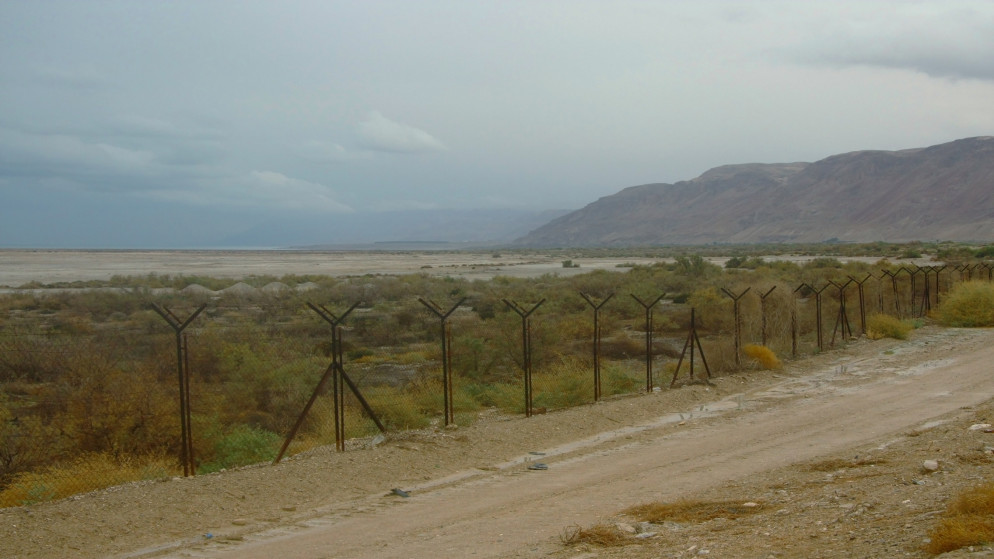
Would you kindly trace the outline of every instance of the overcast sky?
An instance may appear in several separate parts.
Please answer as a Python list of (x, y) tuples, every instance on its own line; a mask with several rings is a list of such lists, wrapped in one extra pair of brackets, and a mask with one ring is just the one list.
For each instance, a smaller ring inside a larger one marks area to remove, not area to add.
[(184, 227), (183, 214), (223, 227), (281, 216), (313, 217), (418, 208), (578, 208), (630, 185), (691, 179), (714, 166), (730, 163), (810, 161), (857, 149), (905, 149), (994, 133), (994, 1), (683, 1), (312, 1), (269, 2), (41, 1), (3, 0), (0, 13), (0, 246), (72, 246), (74, 238), (105, 226), (107, 238), (153, 239), (147, 215), (168, 211)]

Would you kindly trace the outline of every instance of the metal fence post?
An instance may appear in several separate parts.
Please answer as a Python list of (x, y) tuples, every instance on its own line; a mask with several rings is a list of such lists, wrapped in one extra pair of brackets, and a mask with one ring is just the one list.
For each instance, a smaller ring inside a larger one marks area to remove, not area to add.
[(190, 397), (189, 366), (186, 338), (183, 332), (196, 317), (207, 307), (204, 303), (194, 311), (186, 320), (182, 320), (167, 308), (152, 303), (151, 308), (163, 318), (172, 328), (175, 334), (179, 391), (181, 434), (181, 448), (180, 457), (185, 478), (196, 474), (193, 451)]
[(543, 299), (528, 310), (526, 310), (515, 302), (506, 299), (502, 299), (503, 302), (520, 316), (522, 323), (522, 338), (523, 360), (525, 411), (526, 417), (531, 417), (532, 413), (532, 383), (531, 356), (530, 315), (544, 303), (546, 299)]
[(594, 402), (599, 401), (601, 394), (600, 357), (600, 348), (601, 336), (599, 324), (599, 312), (602, 306), (608, 302), (614, 295), (613, 293), (609, 295), (597, 305), (587, 294), (581, 292), (580, 294), (588, 303), (592, 307), (594, 312), (593, 337), (594, 387)]
[(452, 395), (453, 385), (451, 366), (451, 331), (448, 319), (453, 312), (466, 300), (465, 296), (446, 312), (441, 309), (434, 301), (418, 298), (419, 301), (440, 319), (441, 327), (441, 342), (443, 377), (444, 423), (447, 426), (454, 423), (453, 399)]
[(653, 317), (652, 308), (666, 295), (663, 293), (650, 303), (646, 303), (634, 294), (630, 296), (637, 301), (645, 310), (645, 337), (646, 359), (646, 394), (653, 392), (652, 356), (653, 324)]
[(735, 360), (736, 367), (740, 367), (741, 339), (741, 326), (740, 307), (739, 303), (741, 298), (752, 289), (747, 287), (741, 294), (735, 295), (723, 288), (720, 290), (733, 300), (734, 332), (734, 338)]

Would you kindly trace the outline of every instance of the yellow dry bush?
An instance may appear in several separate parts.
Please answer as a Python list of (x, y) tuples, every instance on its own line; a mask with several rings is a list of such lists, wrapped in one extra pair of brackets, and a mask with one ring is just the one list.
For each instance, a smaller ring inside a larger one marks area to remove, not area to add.
[(116, 458), (106, 453), (93, 453), (78, 458), (71, 462), (46, 468), (38, 471), (22, 473), (15, 476), (13, 480), (0, 494), (0, 508), (25, 505), (64, 498), (76, 494), (84, 493), (129, 482), (177, 475), (179, 471), (176, 458), (157, 456)]
[(929, 542), (924, 548), (927, 553), (939, 554), (969, 546), (994, 541), (994, 484), (985, 484), (973, 488), (957, 496), (947, 509), (944, 516), (929, 534)]
[(742, 348), (743, 354), (759, 363), (762, 368), (769, 370), (773, 370), (782, 368), (782, 364), (773, 351), (766, 346), (753, 344), (747, 344)]
[(598, 524), (588, 528), (584, 528), (578, 525), (569, 526), (562, 531), (560, 538), (563, 544), (568, 546), (583, 543), (603, 547), (609, 547), (620, 546), (628, 543), (629, 539), (626, 534), (615, 526), (604, 524)]
[(873, 314), (868, 316), (866, 320), (867, 328), (866, 334), (868, 338), (875, 340), (886, 338), (890, 338), (902, 340), (907, 338), (914, 326), (911, 322), (901, 320), (892, 316), (884, 314)]
[(970, 281), (955, 285), (948, 295), (944, 296), (935, 314), (936, 318), (944, 325), (956, 327), (979, 327), (994, 326), (994, 284), (986, 281)]
[(701, 501), (682, 500), (672, 503), (657, 502), (638, 505), (625, 511), (626, 514), (641, 521), (660, 523), (667, 521), (688, 523), (689, 522), (704, 522), (718, 518), (734, 519), (758, 512), (762, 509), (761, 504), (757, 503), (746, 504), (740, 501)]

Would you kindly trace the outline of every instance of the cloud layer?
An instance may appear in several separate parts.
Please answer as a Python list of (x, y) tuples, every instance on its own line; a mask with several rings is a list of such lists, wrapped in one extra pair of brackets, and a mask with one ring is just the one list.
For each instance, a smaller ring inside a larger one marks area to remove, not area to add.
[[(48, 220), (73, 239), (95, 222), (76, 219), (81, 211), (149, 215), (163, 204), (178, 214), (187, 208), (203, 222), (231, 227), (245, 220), (428, 208), (577, 208), (630, 185), (690, 179), (715, 166), (729, 163), (807, 161), (857, 149), (904, 149), (994, 133), (994, 3), (978, 0), (856, 0), (648, 2), (629, 0), (608, 3), (553, 0), (542, 2), (329, 2), (310, 0), (282, 4), (128, 2), (110, 4), (54, 0), (43, 2), (0, 2), (0, 223), (17, 207), (27, 227), (52, 211), (63, 217)], [(137, 219), (120, 226), (122, 238), (145, 238), (137, 230), (151, 221)]]
[(377, 111), (372, 111), (357, 127), (357, 135), (360, 146), (369, 150), (396, 153), (404, 153), (411, 154), (431, 152), (444, 150), (445, 146), (430, 134), (420, 129), (393, 121), (385, 117)]

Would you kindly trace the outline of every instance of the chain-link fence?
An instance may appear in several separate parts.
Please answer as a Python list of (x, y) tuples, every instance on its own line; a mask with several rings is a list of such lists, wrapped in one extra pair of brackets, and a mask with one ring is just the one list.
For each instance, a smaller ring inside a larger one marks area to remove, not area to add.
[[(220, 293), (191, 289), (163, 295), (135, 290), (7, 297), (0, 337), (0, 507), (37, 502), (133, 480), (182, 475), (186, 447), (193, 475), (274, 459), (281, 448), (290, 456), (324, 444), (346, 449), (368, 445), (384, 432), (470, 424), (488, 415), (543, 413), (617, 395), (662, 390), (689, 380), (687, 355), (697, 337), (708, 368), (693, 376), (700, 379), (758, 365), (743, 352), (747, 345), (762, 345), (777, 355), (788, 357), (814, 353), (864, 334), (868, 314), (885, 313), (905, 318), (922, 316), (966, 270), (902, 269), (907, 272), (795, 284), (773, 283), (726, 290), (703, 288), (686, 297), (666, 297), (661, 293), (561, 291), (546, 294), (548, 300), (496, 283), (467, 294), (465, 287), (424, 295), (378, 296), (359, 280), (335, 284), (334, 297), (320, 290), (270, 290), (241, 287)], [(166, 316), (188, 324), (179, 332)]]

